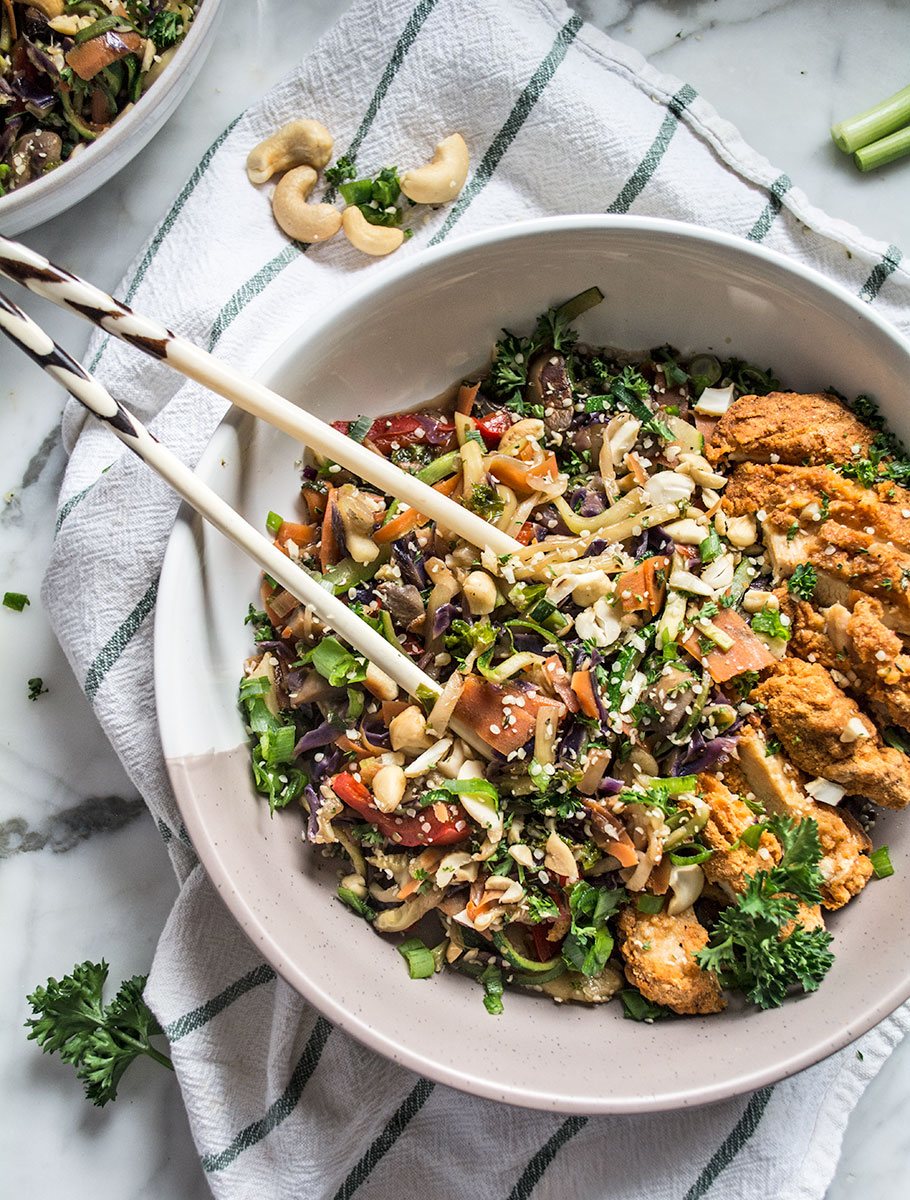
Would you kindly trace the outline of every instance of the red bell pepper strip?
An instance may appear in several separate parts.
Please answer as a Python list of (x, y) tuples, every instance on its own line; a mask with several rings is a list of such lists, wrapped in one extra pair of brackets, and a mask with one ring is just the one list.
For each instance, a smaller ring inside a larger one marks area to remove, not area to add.
[(443, 821), (438, 817), (436, 804), (427, 806), (415, 816), (388, 814), (378, 809), (369, 790), (348, 772), (343, 772), (332, 778), (331, 785), (337, 796), (370, 823), (376, 826), (388, 839), (406, 846), (446, 845), (465, 840), (471, 831), (464, 813), (458, 804), (444, 803), (446, 817)]

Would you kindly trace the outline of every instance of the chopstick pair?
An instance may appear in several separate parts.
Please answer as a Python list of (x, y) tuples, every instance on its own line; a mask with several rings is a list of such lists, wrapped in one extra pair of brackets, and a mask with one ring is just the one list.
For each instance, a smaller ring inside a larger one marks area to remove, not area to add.
[[(440, 685), (251, 525), (153, 435), (89, 373), (14, 303), (0, 293), (0, 329), (157, 473), (199, 514), (237, 545), (277, 581), (386, 674), (408, 695), (416, 699), (441, 693)], [(180, 338), (21, 247), (0, 236), (0, 272), (91, 321), (225, 396), (252, 414), (259, 416), (354, 470), (363, 459), (370, 472), (357, 473), (411, 503), (400, 482), (421, 482), (322, 422)], [(436, 520), (478, 545), (490, 545), (492, 533), (519, 545), (472, 513), (421, 483), (420, 487), (438, 502)], [(471, 728), (454, 719), (449, 724), (455, 733), (489, 759), (492, 750)], [(429, 507), (415, 489), (409, 489), (422, 513)], [(476, 533), (473, 522), (479, 522), (484, 541)]]

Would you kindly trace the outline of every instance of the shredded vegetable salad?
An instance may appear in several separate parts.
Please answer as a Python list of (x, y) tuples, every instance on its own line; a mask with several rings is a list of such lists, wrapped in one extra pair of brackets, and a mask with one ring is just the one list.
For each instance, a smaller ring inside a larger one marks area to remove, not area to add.
[(190, 28), (198, 5), (197, 0), (31, 0), (0, 0), (0, 196), (28, 184), (60, 165), (106, 131), (155, 81)]
[[(784, 393), (770, 370), (705, 352), (682, 357), (668, 345), (636, 357), (580, 345), (571, 323), (603, 297), (594, 287), (542, 315), (529, 335), (503, 332), (484, 377), (462, 382), (445, 403), (399, 415), (339, 422), (336, 426), (515, 536), (522, 549), (502, 558), (476, 549), (326, 460), (304, 467), (298, 513), (267, 518), (276, 543), (442, 685), (440, 696), (411, 700), (386, 675), (322, 626), (313, 611), (265, 576), (259, 607), (249, 606), (257, 651), (247, 662), (239, 696), (251, 735), (253, 778), (273, 809), (303, 805), (309, 843), (340, 862), (339, 898), (383, 935), (405, 934), (398, 948), (416, 980), (450, 967), (479, 980), (488, 1012), (501, 1012), (505, 987), (529, 988), (562, 1001), (603, 1002), (618, 994), (631, 1019), (718, 1012), (736, 990), (764, 1009), (819, 985), (834, 959), (823, 917), (892, 869), (886, 846), (869, 852), (872, 803), (900, 809), (910, 800), (910, 686), (903, 635), (910, 634), (910, 466), (866, 397)], [(453, 719), (489, 748), (483, 756), (452, 732)]]

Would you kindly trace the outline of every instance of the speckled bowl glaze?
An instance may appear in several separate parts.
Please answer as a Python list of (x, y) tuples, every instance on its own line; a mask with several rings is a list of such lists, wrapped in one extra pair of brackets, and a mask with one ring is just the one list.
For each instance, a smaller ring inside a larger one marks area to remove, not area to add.
[(188, 34), (159, 78), (130, 110), (95, 141), (65, 163), (42, 178), (0, 198), (0, 234), (11, 237), (51, 219), (80, 201), (103, 185), (134, 158), (159, 130), (185, 96), (201, 69), (212, 44), (223, 0), (203, 0)]
[[(242, 618), (257, 595), (258, 571), (243, 555), (191, 514), (180, 515), (161, 578), (156, 620), (156, 688), (163, 745), (185, 823), (202, 862), (244, 931), (278, 972), (338, 1026), (392, 1059), (456, 1088), (520, 1105), (573, 1113), (644, 1112), (707, 1103), (776, 1081), (825, 1057), (870, 1028), (910, 995), (910, 905), (905, 888), (910, 830), (907, 816), (883, 812), (874, 836), (890, 846), (897, 874), (873, 884), (846, 909), (829, 917), (837, 960), (821, 990), (766, 1013), (733, 1004), (722, 1015), (645, 1025), (623, 1020), (620, 1004), (586, 1008), (515, 991), (506, 994), (504, 1016), (488, 1017), (475, 983), (454, 973), (411, 982), (398, 954), (335, 899), (331, 867), (301, 842), (302, 815), (288, 810), (270, 820), (267, 805), (251, 788), (243, 726), (235, 698), (241, 663), (252, 647)], [(835, 386), (846, 394), (872, 393), (898, 433), (910, 437), (910, 416), (905, 407), (910, 348), (865, 305), (820, 276), (744, 241), (670, 222), (634, 218), (564, 217), (490, 231), (388, 266), (317, 323), (308, 318), (261, 374), (267, 384), (328, 419), (411, 409), (485, 363), (501, 327), (528, 328), (541, 310), (595, 283), (606, 299), (577, 323), (583, 340), (635, 350), (669, 342), (683, 351), (712, 350), (772, 365), (785, 385), (799, 391)], [(291, 515), (297, 496), (300, 447), (262, 423), (234, 414), (221, 425), (198, 471), (250, 521), (261, 526), (270, 508)]]

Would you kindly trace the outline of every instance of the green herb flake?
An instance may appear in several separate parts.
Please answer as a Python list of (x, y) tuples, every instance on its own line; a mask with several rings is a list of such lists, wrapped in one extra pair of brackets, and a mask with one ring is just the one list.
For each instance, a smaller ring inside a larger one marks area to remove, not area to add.
[(812, 600), (817, 582), (817, 571), (813, 565), (807, 563), (797, 564), (787, 583), (788, 592), (802, 600), (808, 601)]
[(3, 598), (3, 605), (15, 611), (22, 612), (26, 606), (30, 605), (30, 601), (28, 596), (22, 593), (6, 592)]

